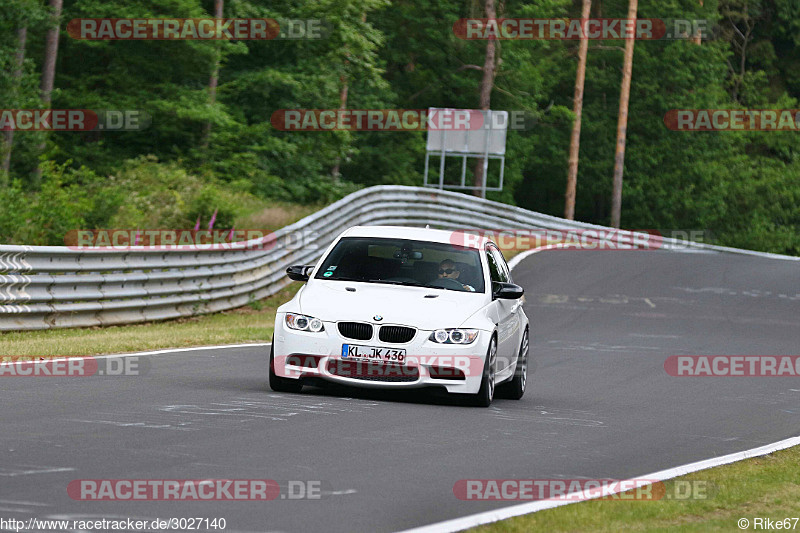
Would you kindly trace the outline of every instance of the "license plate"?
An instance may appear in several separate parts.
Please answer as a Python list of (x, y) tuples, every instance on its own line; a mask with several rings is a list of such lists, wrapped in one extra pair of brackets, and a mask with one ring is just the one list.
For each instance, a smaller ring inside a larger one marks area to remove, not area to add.
[(347, 344), (342, 344), (341, 359), (360, 361), (371, 361), (404, 362), (406, 355), (406, 349), (399, 349), (380, 347), (375, 347)]

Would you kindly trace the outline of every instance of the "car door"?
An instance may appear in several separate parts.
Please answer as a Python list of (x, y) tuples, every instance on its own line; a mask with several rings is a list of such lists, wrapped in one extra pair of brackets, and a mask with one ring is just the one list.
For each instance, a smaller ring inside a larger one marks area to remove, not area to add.
[[(518, 327), (518, 322), (515, 318), (517, 300), (494, 299), (492, 303), (494, 314), (497, 318), (498, 332), (498, 346), (497, 369), (498, 373), (516, 361), (516, 331)], [(498, 249), (493, 244), (487, 244), (486, 252), (491, 282), (510, 282), (508, 268)]]
[[(513, 332), (512, 353), (515, 358), (518, 354), (519, 345), (521, 345), (524, 325), (525, 324), (524, 315), (522, 310), (523, 298), (515, 300), (508, 300), (507, 302), (511, 303), (510, 310), (512, 314), (511, 320), (513, 325)], [(498, 248), (493, 248), (493, 253), (500, 268), (502, 276), (504, 274), (508, 282), (514, 283), (510, 269), (507, 264), (504, 257)]]

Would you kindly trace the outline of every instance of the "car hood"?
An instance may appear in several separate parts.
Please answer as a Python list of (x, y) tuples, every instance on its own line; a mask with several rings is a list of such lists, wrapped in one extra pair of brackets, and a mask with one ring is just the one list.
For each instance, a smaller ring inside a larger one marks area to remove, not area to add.
[[(481, 293), (464, 292), (418, 287), (409, 287), (368, 283), (314, 280), (316, 281), (304, 287), (299, 299), (301, 313), (329, 322), (348, 321), (377, 322), (374, 318), (377, 314), (382, 317), (381, 323), (405, 325), (421, 329), (434, 329), (452, 327), (458, 327), (484, 305), (486, 295)], [(348, 292), (347, 287), (356, 290)]]

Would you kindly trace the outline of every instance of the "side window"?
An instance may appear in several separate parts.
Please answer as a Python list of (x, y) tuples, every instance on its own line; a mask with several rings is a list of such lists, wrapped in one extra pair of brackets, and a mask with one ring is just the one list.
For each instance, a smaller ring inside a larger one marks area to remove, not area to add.
[(487, 247), (486, 251), (486, 255), (489, 269), (490, 273), (490, 278), (492, 282), (502, 282), (506, 280), (504, 280), (501, 272), (501, 268), (498, 264), (490, 247)]
[[(493, 246), (487, 246), (487, 257), (491, 258), (490, 263), (490, 271), (492, 271), (492, 281), (507, 282), (511, 282), (510, 273), (503, 257), (499, 250)], [(496, 278), (495, 275), (495, 270), (496, 272)]]

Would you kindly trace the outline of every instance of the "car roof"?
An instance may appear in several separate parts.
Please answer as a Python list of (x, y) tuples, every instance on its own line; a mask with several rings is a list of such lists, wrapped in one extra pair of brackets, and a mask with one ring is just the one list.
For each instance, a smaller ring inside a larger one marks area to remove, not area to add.
[(485, 237), (459, 230), (445, 230), (400, 226), (354, 226), (342, 233), (341, 237), (364, 237), (397, 238), (451, 244), (463, 246), (471, 248), (482, 249), (489, 240)]

